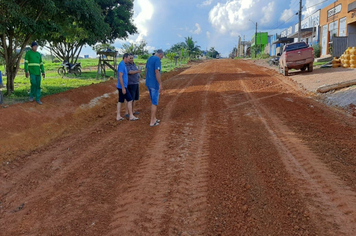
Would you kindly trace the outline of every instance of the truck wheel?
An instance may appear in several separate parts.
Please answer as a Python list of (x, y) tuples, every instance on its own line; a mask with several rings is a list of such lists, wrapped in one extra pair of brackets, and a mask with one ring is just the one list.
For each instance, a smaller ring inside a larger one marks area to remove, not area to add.
[(300, 69), (302, 70), (300, 71), (303, 71), (303, 73), (306, 69), (306, 67), (304, 67)]
[(308, 66), (308, 72), (313, 72), (313, 63), (310, 63)]
[(287, 67), (283, 67), (283, 74), (284, 76), (288, 76), (288, 68)]

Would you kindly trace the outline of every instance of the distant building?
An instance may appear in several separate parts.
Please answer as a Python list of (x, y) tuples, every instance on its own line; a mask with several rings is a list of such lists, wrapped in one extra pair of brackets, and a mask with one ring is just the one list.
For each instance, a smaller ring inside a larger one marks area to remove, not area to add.
[[(302, 41), (306, 43), (310, 46), (312, 46), (319, 43), (320, 21), (320, 16), (321, 10), (318, 10), (302, 20), (301, 25), (301, 41)], [(287, 37), (294, 40), (296, 42), (298, 41), (299, 31), (299, 23), (298, 23), (288, 28)]]
[(256, 47), (257, 49), (257, 54), (264, 53), (265, 49), (268, 44), (268, 33), (266, 32), (259, 32), (261, 33), (254, 34), (254, 35), (251, 40), (251, 47)]
[(271, 56), (275, 56), (277, 55), (276, 51), (277, 45), (273, 43), (277, 40), (277, 34), (273, 34), (275, 35), (269, 35), (268, 38), (268, 43), (265, 49), (265, 54), (269, 54)]
[(248, 51), (248, 50), (251, 46), (251, 42), (249, 41), (243, 41), (242, 42), (241, 37), (239, 37), (239, 41), (236, 53), (236, 55), (234, 56), (239, 57), (246, 57), (251, 56), (247, 53)]

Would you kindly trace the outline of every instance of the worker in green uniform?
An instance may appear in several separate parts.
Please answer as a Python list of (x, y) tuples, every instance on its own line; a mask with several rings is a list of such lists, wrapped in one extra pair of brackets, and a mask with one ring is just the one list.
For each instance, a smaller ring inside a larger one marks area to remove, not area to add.
[(30, 96), (29, 100), (32, 102), (35, 99), (38, 104), (42, 105), (42, 102), (40, 101), (41, 93), (41, 71), (42, 73), (43, 78), (45, 78), (45, 74), (44, 67), (41, 55), (37, 50), (38, 46), (37, 42), (33, 42), (31, 45), (32, 50), (30, 50), (26, 53), (25, 60), (25, 68), (26, 78), (30, 77), (31, 87)]

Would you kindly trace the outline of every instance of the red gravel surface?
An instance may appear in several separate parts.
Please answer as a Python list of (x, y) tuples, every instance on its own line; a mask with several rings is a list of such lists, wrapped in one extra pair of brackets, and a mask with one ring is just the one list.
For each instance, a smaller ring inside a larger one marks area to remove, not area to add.
[[(61, 93), (39, 111), (47, 116), (46, 125), (38, 128), (40, 133), (61, 120), (67, 131), (56, 132), (47, 142), (34, 145), (31, 139), (22, 141), (23, 149), (19, 151), (14, 144), (3, 150), (0, 174), (0, 235), (212, 235), (356, 235), (356, 131), (355, 118), (333, 110), (307, 97), (291, 82), (275, 72), (255, 65), (251, 62), (236, 60), (214, 60), (195, 65), (183, 72), (167, 75), (158, 113), (162, 122), (159, 127), (149, 128), (149, 100), (147, 92), (143, 92), (137, 107), (141, 113), (139, 122), (115, 122), (115, 107), (116, 95), (100, 100), (93, 108), (84, 108), (95, 96), (80, 104), (70, 103), (74, 112), (68, 112), (66, 121), (54, 110), (67, 96)], [(19, 134), (25, 135), (36, 126), (26, 123), (22, 128), (12, 130), (1, 123), (0, 127), (8, 132), (9, 137)], [(13, 108), (19, 115), (23, 107), (18, 106)], [(113, 84), (107, 83), (107, 89), (113, 92)]]

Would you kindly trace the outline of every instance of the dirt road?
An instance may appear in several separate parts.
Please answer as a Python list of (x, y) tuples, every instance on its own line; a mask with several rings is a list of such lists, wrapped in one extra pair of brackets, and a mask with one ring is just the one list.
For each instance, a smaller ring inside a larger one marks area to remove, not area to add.
[(141, 113), (139, 122), (115, 122), (115, 97), (101, 104), (100, 115), (95, 122), (26, 155), (20, 156), (7, 165), (3, 164), (0, 171), (0, 235), (216, 235), (356, 235), (356, 126), (355, 119), (325, 106), (302, 94), (293, 83), (272, 71), (241, 60), (215, 60), (196, 65), (164, 82), (165, 92), (160, 99), (159, 113), (163, 125), (153, 128), (148, 127), (149, 113), (149, 98), (145, 92), (138, 106)]

